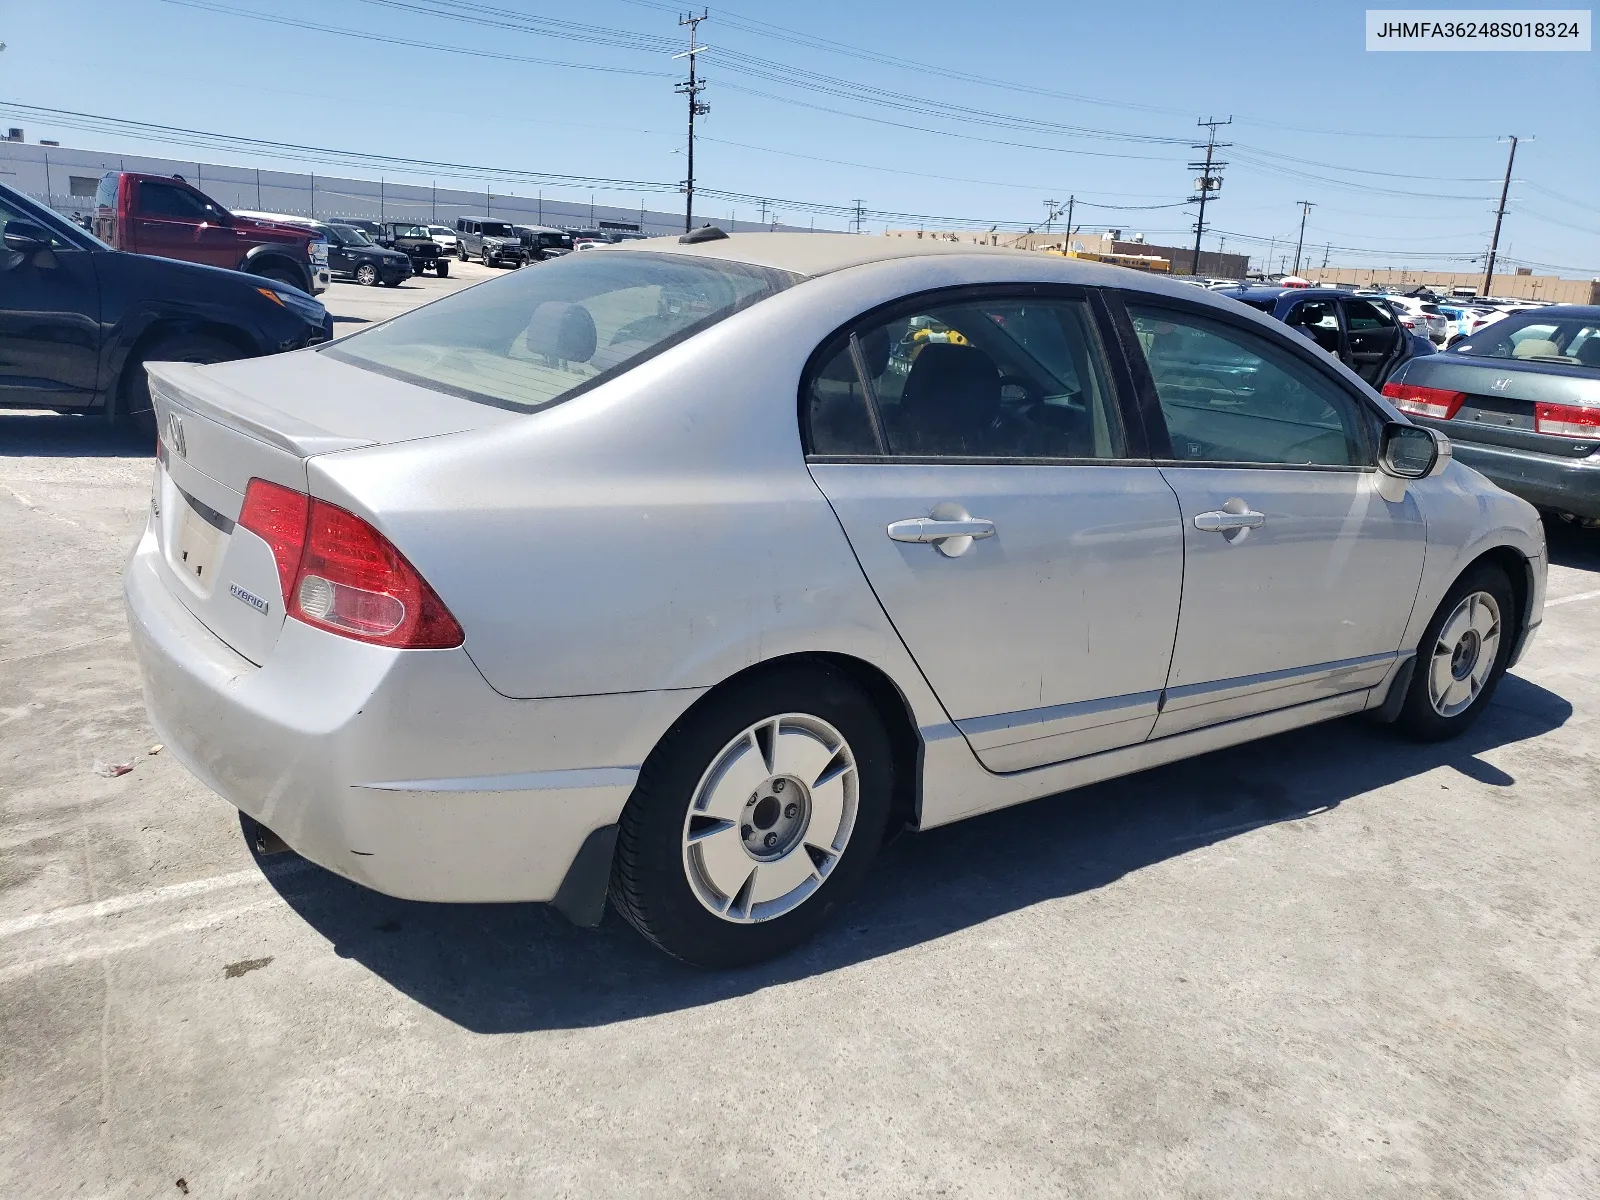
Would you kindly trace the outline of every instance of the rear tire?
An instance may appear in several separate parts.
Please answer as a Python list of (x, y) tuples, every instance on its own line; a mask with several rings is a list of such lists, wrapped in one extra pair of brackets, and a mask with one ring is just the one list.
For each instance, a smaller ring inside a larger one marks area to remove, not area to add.
[(354, 272), (354, 281), (363, 286), (377, 286), (379, 282), (378, 270), (370, 263), (361, 263)]
[(151, 400), (145, 364), (149, 362), (170, 361), (206, 364), (235, 360), (243, 356), (237, 347), (219, 338), (203, 334), (174, 334), (159, 339), (143, 349), (125, 365), (113, 416), (119, 424), (125, 424), (142, 437), (153, 440), (157, 434), (156, 421)]
[(436, 264), (435, 270), (438, 277), (443, 278), (449, 276), (449, 263), (441, 257)]
[(1412, 679), (1395, 726), (1409, 737), (1421, 741), (1440, 741), (1459, 735), (1481, 716), (1503, 676), (1516, 635), (1519, 616), (1509, 579), (1501, 568), (1485, 562), (1469, 570), (1451, 588), (1430, 621), (1419, 644)]
[(670, 955), (693, 965), (715, 968), (749, 965), (784, 953), (809, 938), (862, 881), (884, 837), (896, 773), (891, 745), (879, 713), (846, 675), (825, 665), (795, 665), (734, 682), (710, 697), (673, 727), (651, 753), (621, 817), (609, 895), (620, 912), (645, 938)]

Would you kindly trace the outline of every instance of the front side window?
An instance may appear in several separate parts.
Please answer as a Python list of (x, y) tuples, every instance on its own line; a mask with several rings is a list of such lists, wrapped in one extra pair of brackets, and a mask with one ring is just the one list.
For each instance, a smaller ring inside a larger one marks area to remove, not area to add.
[(804, 392), (811, 453), (815, 454), (979, 458), (1119, 458), (1126, 455), (1122, 432), (1110, 398), (1090, 315), (1083, 301), (1046, 297), (999, 297), (931, 303), (886, 319), (869, 319), (824, 350)]
[(210, 207), (189, 190), (174, 185), (142, 180), (139, 184), (139, 206), (141, 215), (185, 220), (204, 221), (210, 216)]
[(1209, 318), (1159, 309), (1129, 306), (1129, 312), (1154, 382), (1176, 460), (1287, 465), (1370, 466), (1363, 413), (1356, 399), (1288, 351), (1262, 338)]
[(567, 398), (627, 370), (668, 347), (797, 282), (800, 277), (772, 269), (706, 257), (645, 253), (569, 256), (459, 292), (347, 338), (324, 351), (338, 359), (462, 397), (507, 408), (531, 411)]

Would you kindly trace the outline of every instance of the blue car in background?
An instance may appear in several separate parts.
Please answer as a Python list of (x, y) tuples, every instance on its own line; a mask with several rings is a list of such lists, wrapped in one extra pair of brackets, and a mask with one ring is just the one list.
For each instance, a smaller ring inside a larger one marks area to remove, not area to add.
[(1380, 301), (1329, 288), (1255, 286), (1214, 290), (1214, 294), (1230, 297), (1286, 323), (1352, 369), (1375, 388), (1379, 388), (1400, 366), (1414, 358), (1436, 352), (1429, 339), (1406, 330), (1391, 309)]

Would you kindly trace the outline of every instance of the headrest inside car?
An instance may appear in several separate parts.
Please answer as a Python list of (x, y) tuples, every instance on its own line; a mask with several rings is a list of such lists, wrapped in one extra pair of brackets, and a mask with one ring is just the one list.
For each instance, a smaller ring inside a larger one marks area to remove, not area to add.
[(1562, 357), (1560, 348), (1555, 342), (1544, 339), (1534, 339), (1530, 338), (1515, 343), (1513, 350), (1513, 357), (1517, 359), (1523, 359), (1535, 357)]
[(525, 343), (530, 352), (569, 362), (587, 362), (597, 349), (597, 331), (591, 314), (581, 304), (546, 300), (535, 308), (526, 328)]

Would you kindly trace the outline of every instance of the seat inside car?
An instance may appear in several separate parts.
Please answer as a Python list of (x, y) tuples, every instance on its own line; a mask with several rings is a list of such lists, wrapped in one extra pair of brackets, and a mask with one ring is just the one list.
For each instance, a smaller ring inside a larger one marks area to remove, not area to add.
[(986, 452), (992, 439), (984, 435), (1002, 418), (1001, 375), (992, 357), (976, 346), (947, 343), (933, 343), (923, 346), (908, 372), (901, 401), (897, 450), (904, 453), (938, 455), (962, 455)]

